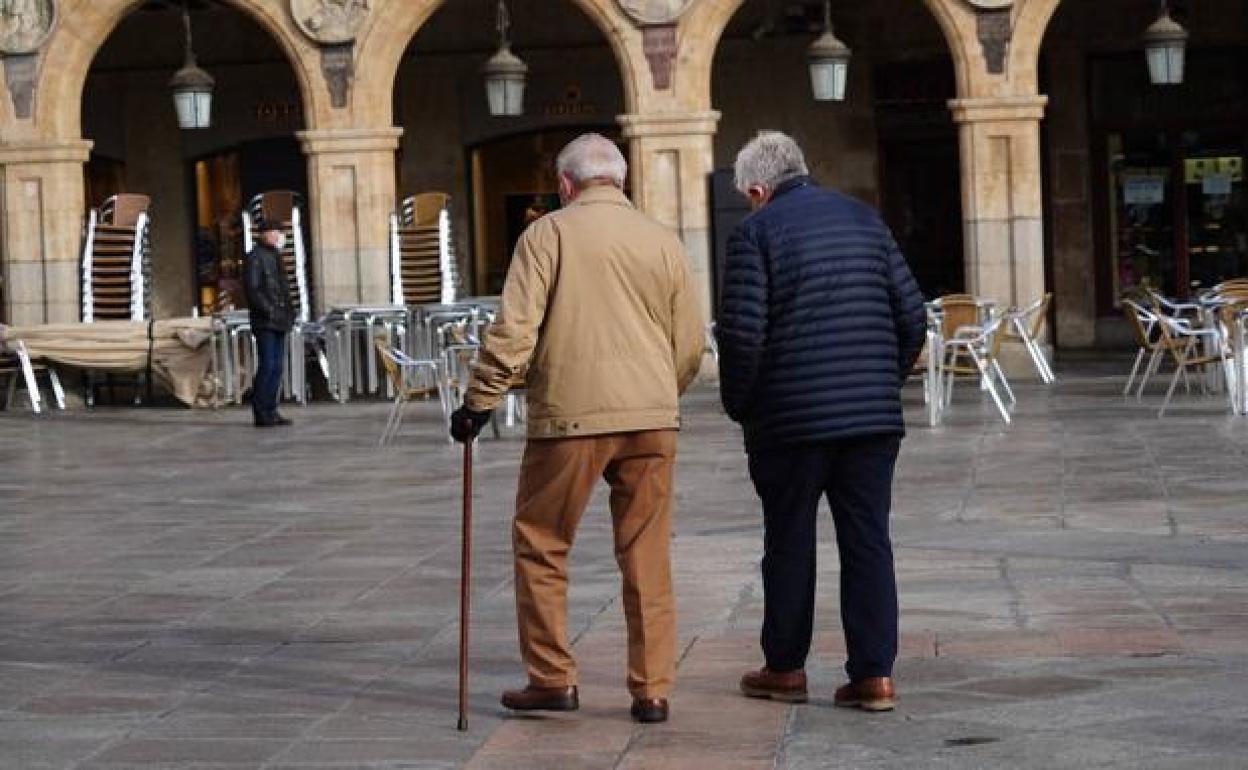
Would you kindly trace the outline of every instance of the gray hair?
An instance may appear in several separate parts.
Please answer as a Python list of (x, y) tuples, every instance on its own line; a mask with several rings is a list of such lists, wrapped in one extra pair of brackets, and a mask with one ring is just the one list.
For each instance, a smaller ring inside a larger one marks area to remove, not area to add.
[(734, 171), (736, 188), (744, 194), (750, 187), (757, 186), (773, 191), (782, 183), (794, 177), (808, 175), (808, 169), (802, 150), (793, 138), (779, 131), (765, 130), (760, 132), (739, 151), (735, 161)]
[(618, 146), (611, 140), (597, 133), (588, 133), (580, 136), (571, 142), (562, 149), (556, 159), (556, 172), (568, 177), (579, 187), (595, 179), (609, 180), (618, 187), (623, 189), (628, 171), (628, 164)]

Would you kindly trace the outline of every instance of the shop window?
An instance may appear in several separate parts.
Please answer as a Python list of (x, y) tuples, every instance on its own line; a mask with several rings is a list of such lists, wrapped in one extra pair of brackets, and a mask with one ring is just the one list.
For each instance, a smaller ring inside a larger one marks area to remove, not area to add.
[(1148, 285), (1170, 296), (1186, 296), (1229, 279), (1248, 275), (1248, 212), (1245, 207), (1244, 135), (1232, 132), (1187, 131), (1118, 133), (1108, 134), (1110, 252), (1114, 300)]

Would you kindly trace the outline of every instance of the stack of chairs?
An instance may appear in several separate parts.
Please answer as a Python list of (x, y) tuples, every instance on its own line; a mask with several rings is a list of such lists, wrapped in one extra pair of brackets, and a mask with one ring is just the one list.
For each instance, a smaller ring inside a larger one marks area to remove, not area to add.
[(404, 199), (399, 211), (390, 216), (391, 242), (390, 246), (392, 291), (392, 304), (399, 305), (448, 304), (456, 302), (459, 278), (451, 237), (450, 195), (438, 192), (427, 192)]
[(296, 322), (307, 323), (311, 321), (311, 307), (307, 263), (306, 242), (303, 231), (302, 196), (295, 192), (286, 190), (264, 192), (254, 196), (242, 213), (245, 251), (249, 252), (254, 248), (259, 228), (267, 224), (277, 223), (287, 234), (285, 250), (281, 254), (291, 292), (292, 307), (296, 310)]
[(84, 233), (81, 270), (81, 320), (86, 323), (101, 320), (145, 320), (151, 318), (151, 265), (149, 196), (138, 194), (119, 194), (108, 198), (100, 208), (89, 211)]

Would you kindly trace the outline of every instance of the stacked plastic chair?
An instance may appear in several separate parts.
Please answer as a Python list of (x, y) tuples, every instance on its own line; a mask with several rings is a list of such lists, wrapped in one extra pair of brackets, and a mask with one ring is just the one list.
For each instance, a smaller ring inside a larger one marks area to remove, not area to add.
[(151, 318), (151, 276), (149, 196), (138, 194), (119, 194), (109, 198), (100, 208), (89, 211), (84, 233), (81, 270), (81, 321), (88, 322), (103, 320), (145, 320)]
[(448, 304), (456, 301), (458, 284), (458, 270), (454, 256), (451, 233), (450, 196), (439, 192), (427, 192), (404, 199), (399, 212), (391, 215), (391, 255), (392, 303), (396, 305)]
[(296, 310), (296, 320), (305, 323), (311, 321), (311, 307), (308, 278), (306, 244), (303, 229), (302, 201), (300, 194), (287, 190), (265, 192), (254, 196), (242, 214), (245, 251), (250, 252), (254, 247), (256, 238), (261, 227), (275, 223), (284, 230), (287, 236), (286, 245), (281, 255), (291, 292), (292, 305)]

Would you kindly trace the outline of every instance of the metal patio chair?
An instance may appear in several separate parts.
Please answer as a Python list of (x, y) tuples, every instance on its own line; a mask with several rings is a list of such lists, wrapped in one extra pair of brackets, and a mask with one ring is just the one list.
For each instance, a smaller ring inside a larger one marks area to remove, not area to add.
[[(962, 325), (953, 336), (947, 336), (942, 345), (941, 375), (944, 379), (943, 390), (946, 411), (951, 404), (956, 377), (974, 377), (978, 379), (982, 389), (989, 393), (1005, 424), (1011, 424), (1011, 410), (1018, 403), (998, 361), (1001, 342), (1001, 327), (1004, 321), (1004, 314), (993, 314), (982, 326)], [(997, 386), (999, 384), (1009, 401), (1009, 407), (1003, 400)], [(962, 363), (969, 358), (969, 363)]]
[(436, 359), (416, 359), (386, 344), (384, 340), (377, 340), (375, 344), (377, 352), (394, 393), (393, 404), (378, 444), (383, 447), (397, 435), (402, 423), (404, 409), (407, 403), (414, 398), (427, 396), (433, 392), (437, 393), (445, 422), (449, 423), (451, 408), (450, 397), (446, 389), (441, 362)]
[(31, 411), (36, 414), (42, 413), (43, 399), (39, 391), (38, 374), (46, 374), (56, 408), (63, 411), (65, 407), (64, 391), (57, 373), (52, 367), (32, 361), (23, 342), (17, 341), (10, 353), (0, 352), (0, 378), (9, 377), (4, 406), (6, 410), (12, 406), (20, 382), (25, 387)]
[(1160, 349), (1169, 354), (1176, 367), (1164, 400), (1158, 412), (1158, 418), (1162, 418), (1169, 405), (1180, 377), (1184, 378), (1190, 393), (1190, 384), (1187, 380), (1187, 370), (1191, 368), (1205, 368), (1212, 364), (1218, 364), (1227, 384), (1226, 390), (1233, 411), (1235, 407), (1234, 389), (1229, 376), (1230, 354), (1222, 338), (1222, 331), (1216, 327), (1196, 327), (1187, 319), (1158, 315), (1161, 337)]
[(1053, 296), (1051, 292), (1022, 309), (1013, 309), (1006, 313), (1001, 331), (1003, 342), (1022, 344), (1029, 354), (1042, 381), (1046, 384), (1054, 383), (1056, 378), (1051, 366), (1038, 342), (1046, 322)]
[[(1124, 397), (1129, 394), (1139, 374), (1137, 398), (1141, 398), (1146, 382), (1154, 372), (1160, 355), (1160, 341), (1159, 318), (1157, 314), (1131, 299), (1122, 299), (1121, 304), (1122, 310), (1128, 321), (1138, 348), (1132, 368), (1123, 390)], [(1147, 362), (1142, 372), (1140, 365)]]
[(1168, 298), (1152, 287), (1145, 287), (1143, 292), (1158, 314), (1167, 315), (1171, 317), (1192, 320), (1199, 319), (1202, 311), (1202, 307), (1199, 302), (1184, 301)]

